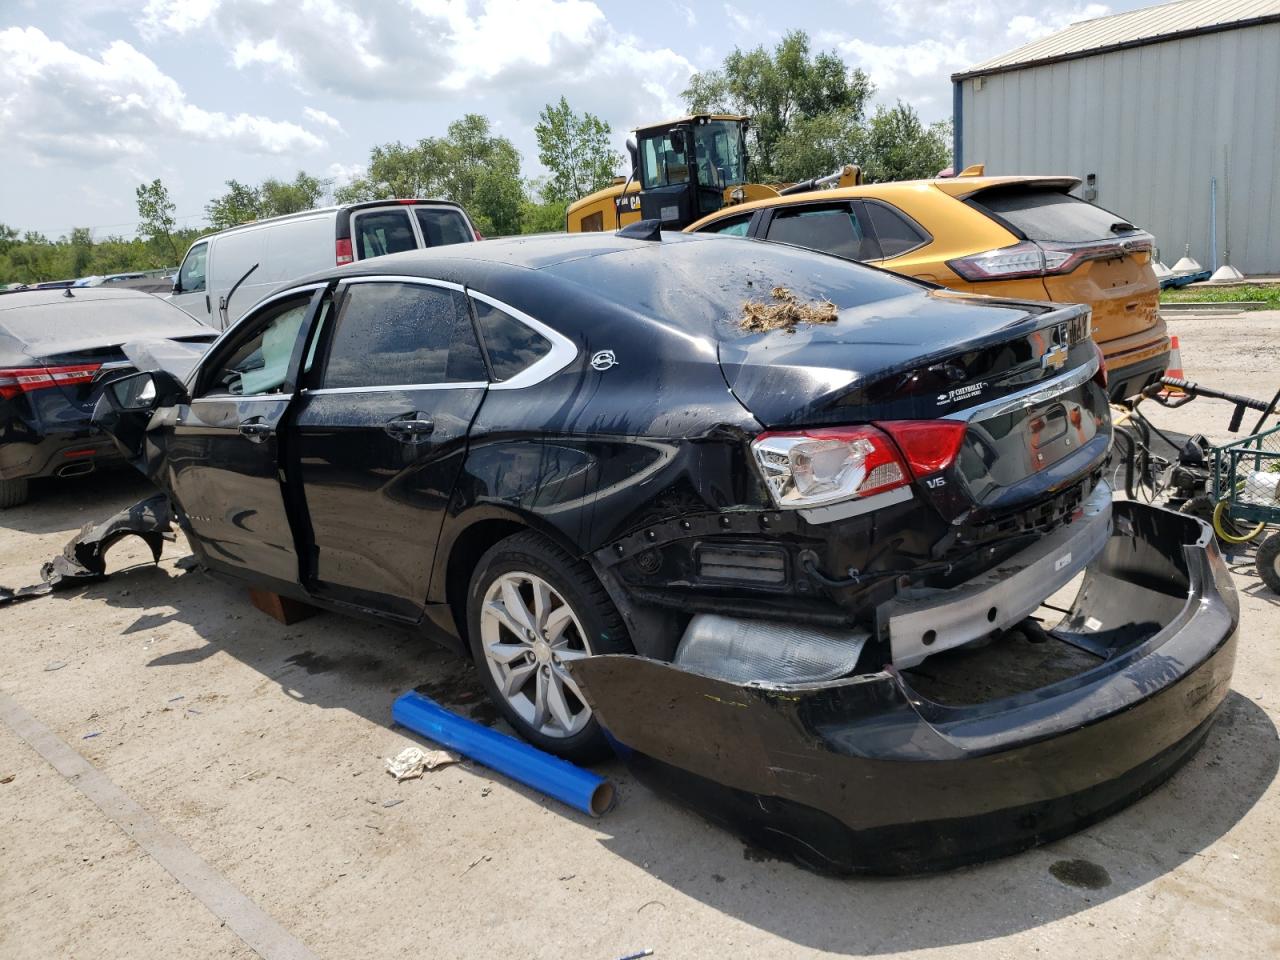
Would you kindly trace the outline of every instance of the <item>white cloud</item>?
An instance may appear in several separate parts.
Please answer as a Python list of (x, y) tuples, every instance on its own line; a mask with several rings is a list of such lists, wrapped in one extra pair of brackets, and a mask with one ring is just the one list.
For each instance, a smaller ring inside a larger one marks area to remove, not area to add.
[(281, 154), (323, 147), (323, 140), (297, 124), (244, 113), (230, 114), (206, 110), (190, 102), (177, 82), (161, 71), (153, 61), (126, 42), (114, 41), (96, 59), (49, 38), (40, 29), (11, 27), (0, 31), (0, 137), (44, 157), (79, 158), (112, 158), (152, 151), (157, 138), (177, 138), (222, 144), (251, 152)]
[(279, 74), (301, 89), (360, 100), (431, 100), (463, 93), (469, 103), (500, 96), (516, 110), (536, 109), (562, 91), (576, 107), (642, 121), (679, 107), (679, 93), (695, 67), (687, 58), (667, 48), (649, 46), (612, 26), (596, 2), (583, 0), (405, 0), (372, 3), (361, 0), (298, 0), (288, 4), (257, 0), (201, 0), (198, 8), (189, 0), (152, 0), (136, 24), (146, 37), (159, 37), (162, 30), (180, 34), (197, 28), (229, 49), (233, 65), (242, 70), (258, 69)]
[(970, 65), (965, 43), (947, 43), (930, 39), (908, 44), (871, 44), (856, 38), (838, 42), (835, 47), (850, 65), (862, 68), (876, 84), (878, 97), (882, 102), (891, 102), (900, 98), (909, 102), (929, 118), (947, 113), (950, 107), (950, 84), (943, 78)]
[(819, 47), (835, 46), (851, 65), (863, 67), (877, 86), (877, 100), (888, 103), (901, 98), (916, 106), (926, 120), (942, 119), (951, 113), (951, 75), (1078, 21), (1106, 15), (1112, 9), (1101, 3), (1088, 3), (1063, 9), (1048, 9), (1038, 0), (847, 0), (860, 16), (874, 19), (889, 35), (884, 42), (870, 42), (862, 36), (828, 30), (817, 33)]
[(1110, 12), (1110, 8), (1101, 4), (1091, 3), (1081, 7), (1065, 10), (1040, 10), (1036, 16), (1025, 14), (1012, 17), (1005, 32), (1006, 37), (1014, 44), (1022, 45), (1057, 31), (1073, 23), (1104, 16)]
[(303, 114), (314, 123), (323, 126), (327, 127), (341, 133), (343, 130), (341, 123), (335, 118), (324, 111), (309, 106), (303, 107)]
[(333, 188), (341, 188), (366, 175), (367, 167), (360, 163), (345, 164), (338, 162), (333, 162), (327, 167), (325, 176), (333, 181)]

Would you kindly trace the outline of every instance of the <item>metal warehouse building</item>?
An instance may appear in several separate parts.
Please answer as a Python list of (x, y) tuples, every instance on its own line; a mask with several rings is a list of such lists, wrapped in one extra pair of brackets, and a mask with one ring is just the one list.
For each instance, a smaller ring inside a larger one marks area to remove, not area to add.
[(1078, 194), (1146, 228), (1156, 236), (1162, 259), (1170, 264), (1182, 256), (1187, 243), (1194, 258), (1211, 270), (1225, 260), (1248, 275), (1280, 273), (1280, 0), (1185, 0), (1082, 22), (954, 75), (955, 168), (985, 162), (987, 173), (1072, 174), (1085, 181)]

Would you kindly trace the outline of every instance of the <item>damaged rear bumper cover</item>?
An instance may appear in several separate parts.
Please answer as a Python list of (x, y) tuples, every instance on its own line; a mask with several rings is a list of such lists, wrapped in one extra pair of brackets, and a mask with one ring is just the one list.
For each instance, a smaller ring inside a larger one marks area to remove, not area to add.
[(1184, 515), (1139, 503), (1116, 502), (1110, 539), (1089, 566), (1072, 611), (1054, 632), (1100, 654), (1097, 665), (1050, 685), (971, 706), (946, 705), (927, 699), (895, 668), (828, 682), (785, 685), (726, 682), (646, 658), (612, 655), (587, 658), (571, 665), (575, 678), (632, 768), (649, 786), (674, 795), (753, 844), (825, 872), (900, 874), (948, 868), (1003, 855), (1065, 835), (1113, 813), (1163, 782), (1203, 741), (1228, 690), (1235, 656), (1238, 603), (1231, 577), (1206, 526)]

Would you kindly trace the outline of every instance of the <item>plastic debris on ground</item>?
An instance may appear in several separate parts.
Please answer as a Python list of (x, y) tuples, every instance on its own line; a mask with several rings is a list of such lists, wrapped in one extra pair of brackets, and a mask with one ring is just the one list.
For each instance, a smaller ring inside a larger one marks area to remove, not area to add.
[(426, 772), (451, 764), (460, 762), (461, 756), (449, 750), (425, 750), (415, 746), (404, 748), (395, 758), (385, 758), (386, 770), (394, 777), (397, 782), (420, 777)]

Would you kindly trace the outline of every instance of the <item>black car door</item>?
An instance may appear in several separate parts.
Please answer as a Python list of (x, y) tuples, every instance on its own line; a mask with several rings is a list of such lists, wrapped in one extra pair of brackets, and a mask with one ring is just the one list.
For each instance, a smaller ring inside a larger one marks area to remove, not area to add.
[(293, 402), (294, 368), (316, 311), (324, 300), (321, 286), (273, 300), (245, 318), (215, 346), (195, 378), (190, 402), (177, 408), (167, 449), (168, 489), (187, 517), (187, 528), (193, 549), (212, 567), (260, 581), (268, 578), (286, 584), (299, 582), (298, 559), (282, 486), (280, 428)]
[(307, 587), (314, 595), (409, 619), (419, 618), (426, 601), (434, 551), (448, 500), (465, 455), (469, 427), (485, 396), (489, 382), (464, 291), (457, 285), (413, 278), (359, 278), (344, 282), (319, 334), (316, 361), (304, 376), (295, 422), (297, 474), (309, 529), (302, 534), (308, 545), (304, 566)]

